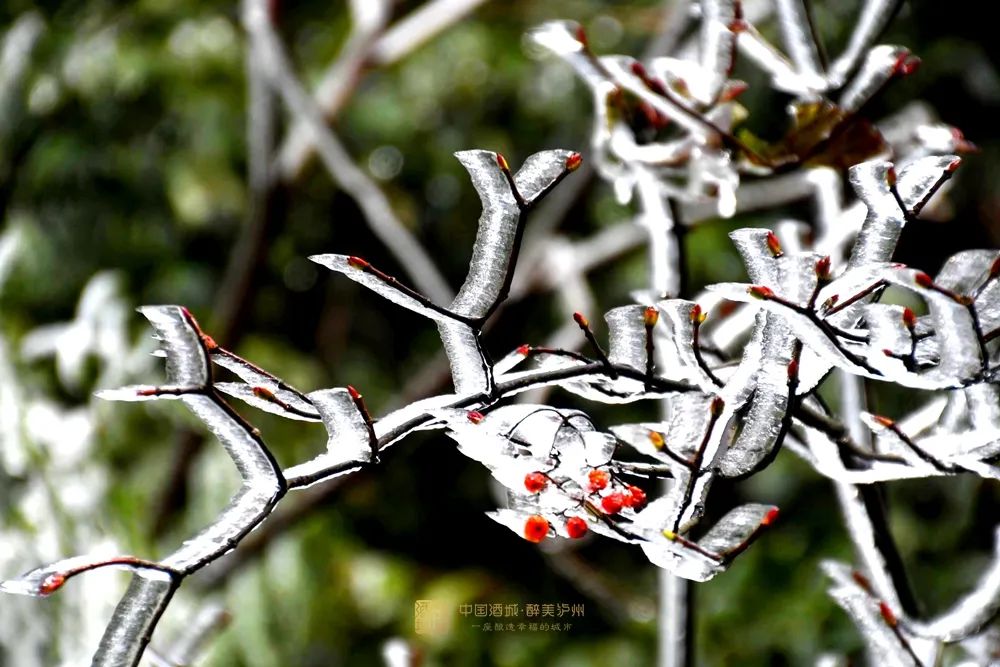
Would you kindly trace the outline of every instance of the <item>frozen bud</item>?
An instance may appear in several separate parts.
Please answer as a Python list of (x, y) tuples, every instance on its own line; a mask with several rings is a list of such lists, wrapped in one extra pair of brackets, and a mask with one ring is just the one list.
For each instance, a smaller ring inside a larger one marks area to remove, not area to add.
[(794, 379), (798, 377), (799, 365), (799, 361), (796, 359), (792, 359), (789, 363), (787, 367), (787, 375), (790, 380)]
[(927, 288), (932, 288), (934, 285), (933, 279), (926, 273), (922, 272), (918, 272), (914, 277), (916, 284), (922, 287)]
[(530, 354), (531, 348), (528, 344), (523, 344), (517, 348), (516, 352), (522, 356), (526, 356)]
[(467, 419), (474, 424), (479, 424), (485, 419), (485, 415), (481, 412), (474, 410), (467, 412)]
[(994, 279), (998, 276), (1000, 276), (1000, 256), (998, 256), (991, 265), (989, 272), (989, 278)]
[(908, 52), (903, 51), (899, 56), (894, 66), (893, 73), (897, 75), (904, 76), (911, 74), (919, 68), (921, 61), (918, 57)]
[(589, 328), (589, 321), (582, 313), (578, 312), (574, 312), (573, 317), (574, 321), (582, 328)]
[(38, 587), (38, 593), (43, 596), (52, 594), (64, 585), (67, 577), (62, 573), (56, 572), (47, 576)]
[(498, 165), (500, 169), (506, 172), (510, 171), (508, 163), (505, 158), (501, 153), (496, 153), (496, 160)]
[(773, 291), (768, 287), (760, 285), (752, 285), (747, 288), (747, 292), (752, 296), (759, 299), (768, 299), (773, 297), (774, 295)]
[(895, 628), (898, 624), (898, 620), (895, 614), (886, 602), (880, 600), (879, 607), (879, 611), (883, 619), (889, 627)]
[(266, 388), (261, 386), (254, 386), (251, 390), (253, 395), (263, 400), (274, 402), (275, 400), (275, 396), (273, 392)]
[(359, 257), (355, 256), (350, 256), (347, 261), (349, 265), (353, 268), (364, 270), (370, 266), (369, 262)]
[(767, 511), (767, 512), (761, 520), (760, 525), (766, 527), (772, 525), (777, 519), (779, 515), (779, 510), (777, 507), (773, 507)]
[(643, 315), (643, 319), (645, 327), (651, 327), (655, 326), (658, 320), (659, 316), (658, 310), (654, 307), (650, 306), (645, 308)]
[(710, 413), (713, 417), (717, 417), (721, 415), (723, 411), (725, 404), (724, 400), (721, 397), (717, 396), (713, 398), (713, 399), (710, 405)]
[(568, 156), (565, 162), (565, 166), (566, 170), (570, 172), (574, 171), (580, 167), (582, 163), (582, 156), (579, 152), (575, 152)]
[(346, 388), (352, 400), (357, 401), (362, 399), (362, 394), (356, 390), (353, 386), (347, 384)]
[(815, 268), (817, 278), (822, 281), (829, 281), (831, 277), (831, 260), (830, 256), (825, 256), (817, 261)]
[(663, 449), (665, 447), (666, 443), (664, 434), (654, 430), (650, 430), (648, 436), (650, 441), (657, 450)]
[(905, 326), (912, 331), (916, 325), (916, 317), (912, 309), (905, 307), (902, 314), (902, 319)]
[(767, 231), (766, 243), (769, 250), (774, 257), (780, 257), (784, 254), (778, 238), (772, 231)]
[(872, 415), (872, 419), (877, 423), (882, 426), (888, 428), (892, 428), (895, 424), (894, 420), (880, 415)]

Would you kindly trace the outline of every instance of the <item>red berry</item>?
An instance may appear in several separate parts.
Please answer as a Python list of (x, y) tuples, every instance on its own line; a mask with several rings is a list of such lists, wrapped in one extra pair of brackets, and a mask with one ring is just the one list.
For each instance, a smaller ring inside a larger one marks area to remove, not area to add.
[(577, 539), (581, 538), (587, 534), (588, 530), (588, 526), (586, 520), (580, 517), (575, 516), (568, 519), (565, 525), (566, 530), (570, 538)]
[(645, 505), (647, 501), (646, 493), (640, 488), (636, 486), (631, 485), (627, 487), (627, 493), (625, 494), (624, 501), (625, 506), (636, 509)]
[(597, 469), (593, 469), (588, 474), (588, 479), (590, 491), (593, 492), (599, 491), (607, 487), (610, 479), (609, 472)]
[(539, 543), (548, 535), (549, 529), (549, 522), (542, 515), (532, 515), (526, 521), (524, 529), (524, 537), (529, 541), (535, 543)]
[(524, 479), (524, 487), (531, 493), (537, 493), (544, 489), (548, 482), (548, 478), (544, 473), (535, 471), (527, 474)]
[(615, 514), (621, 511), (626, 502), (626, 495), (616, 492), (606, 496), (601, 499), (601, 505), (603, 510), (608, 514)]

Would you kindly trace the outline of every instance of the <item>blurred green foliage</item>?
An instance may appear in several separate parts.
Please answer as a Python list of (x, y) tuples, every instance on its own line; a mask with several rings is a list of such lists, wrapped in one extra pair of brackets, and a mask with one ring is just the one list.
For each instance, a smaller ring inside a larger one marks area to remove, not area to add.
[[(244, 39), (235, 2), (178, 0), (39, 2), (7, 0), (0, 9), (2, 26), (31, 9), (41, 12), (47, 25), (30, 70), (24, 107), (2, 141), (0, 207), (8, 225), (22, 226), (29, 246), (2, 296), (3, 330), (14, 340), (37, 325), (71, 318), (79, 292), (95, 271), (120, 271), (129, 303), (184, 303), (212, 330), (223, 271), (248, 214)], [(431, 665), (651, 665), (655, 654), (655, 572), (637, 550), (603, 540), (584, 545), (574, 556), (589, 564), (586, 577), (609, 598), (603, 601), (552, 570), (538, 550), (482, 515), (494, 505), (486, 471), (461, 457), (442, 437), (415, 436), (393, 450), (379, 469), (357, 474), (215, 591), (233, 615), (232, 626), (213, 643), (207, 664), (217, 666), (377, 664), (382, 642), (395, 635), (416, 640)], [(590, 131), (590, 98), (565, 66), (530, 59), (523, 48), (524, 31), (546, 19), (570, 18), (584, 23), (598, 52), (640, 53), (658, 26), (660, 3), (583, 0), (490, 2), (400, 63), (366, 73), (335, 127), (361, 166), (388, 175), (381, 183), (403, 221), (420, 237), (454, 285), (463, 278), (480, 202), (451, 152), (474, 147), (502, 151), (514, 166), (534, 151), (552, 147), (585, 149)], [(321, 251), (361, 255), (399, 275), (399, 269), (371, 234), (353, 202), (315, 164), (289, 190), (247, 297), (248, 314), (235, 334), (238, 352), (303, 389), (355, 384), (379, 414), (437, 350), (436, 333), (426, 323), (309, 264), (304, 257)], [(781, 505), (782, 521), (725, 575), (696, 589), (697, 665), (803, 665), (823, 651), (855, 652), (861, 643), (846, 618), (826, 596), (816, 562), (829, 557), (851, 558), (830, 486), (787, 453), (764, 473), (744, 483), (719, 485), (710, 514), (746, 498)], [(885, 40), (907, 45), (925, 60), (921, 73), (896, 86), (870, 110), (872, 119), (921, 98), (985, 149), (963, 167), (953, 201), (952, 223), (919, 222), (907, 228), (899, 259), (933, 270), (957, 248), (997, 243), (1000, 209), (995, 191), (1000, 145), (994, 127), (1000, 96), (991, 25), (971, 3), (908, 2)], [(114, 473), (103, 523), (138, 553), (161, 553), (210, 519), (232, 491), (230, 463), (215, 447), (200, 451), (180, 513), (154, 538), (149, 519), (178, 446), (176, 433), (193, 423), (175, 405), (115, 406), (99, 438), (99, 454)], [(973, 579), (1000, 505), (1000, 490), (976, 481), (893, 484), (893, 526), (921, 597), (931, 609), (952, 598)], [(338, 51), (348, 29), (345, 3), (278, 2), (280, 25), (304, 81), (315, 82)], [(567, 631), (487, 633), (456, 613), (459, 603), (586, 603), (586, 614)], [(725, 234), (738, 226), (767, 223), (772, 217), (708, 223), (686, 237), (692, 285), (739, 278), (742, 270)], [(511, 309), (486, 342), (498, 354), (524, 341), (540, 341), (555, 325), (551, 297), (535, 294)], [(321, 449), (325, 436), (320, 429), (247, 411), (283, 464), (293, 464)], [(596, 179), (559, 224), (563, 234), (579, 238), (629, 215)], [(594, 276), (601, 308), (623, 304), (643, 281), (645, 260), (639, 251)], [(785, 128), (781, 101), (752, 87), (745, 98), (755, 131), (778, 136)], [(426, 598), (449, 604), (451, 627), (438, 638), (413, 637), (413, 603)], [(818, 2), (820, 25), (831, 46), (844, 41), (857, 3)], [(92, 386), (76, 393), (57, 388), (51, 365), (42, 361), (25, 372), (68, 405), (84, 401)], [(595, 412), (598, 422), (650, 416), (648, 406)], [(890, 414), (912, 394), (881, 393), (879, 409)], [(202, 596), (197, 576), (180, 595)], [(418, 3), (400, 1), (393, 12), (400, 16)], [(135, 337), (147, 335), (140, 317), (132, 320)]]

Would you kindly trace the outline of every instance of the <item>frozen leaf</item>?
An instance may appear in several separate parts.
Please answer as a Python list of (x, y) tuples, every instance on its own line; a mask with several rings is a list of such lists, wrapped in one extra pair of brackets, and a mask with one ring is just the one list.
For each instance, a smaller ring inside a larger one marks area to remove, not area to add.
[(750, 541), (754, 538), (762, 526), (770, 524), (778, 512), (775, 506), (759, 504), (747, 504), (732, 509), (715, 524), (709, 530), (698, 542), (699, 546), (712, 553), (718, 554), (724, 558), (745, 548)]

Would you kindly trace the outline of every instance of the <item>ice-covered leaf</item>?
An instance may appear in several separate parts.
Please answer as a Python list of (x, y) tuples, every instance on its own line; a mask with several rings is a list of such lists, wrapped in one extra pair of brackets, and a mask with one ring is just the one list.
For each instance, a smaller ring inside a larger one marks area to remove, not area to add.
[(777, 514), (777, 507), (771, 505), (757, 504), (746, 504), (732, 509), (710, 528), (708, 532), (698, 541), (698, 545), (709, 552), (717, 554), (725, 558), (732, 554), (742, 551), (756, 535), (762, 527), (768, 525), (773, 522)]

